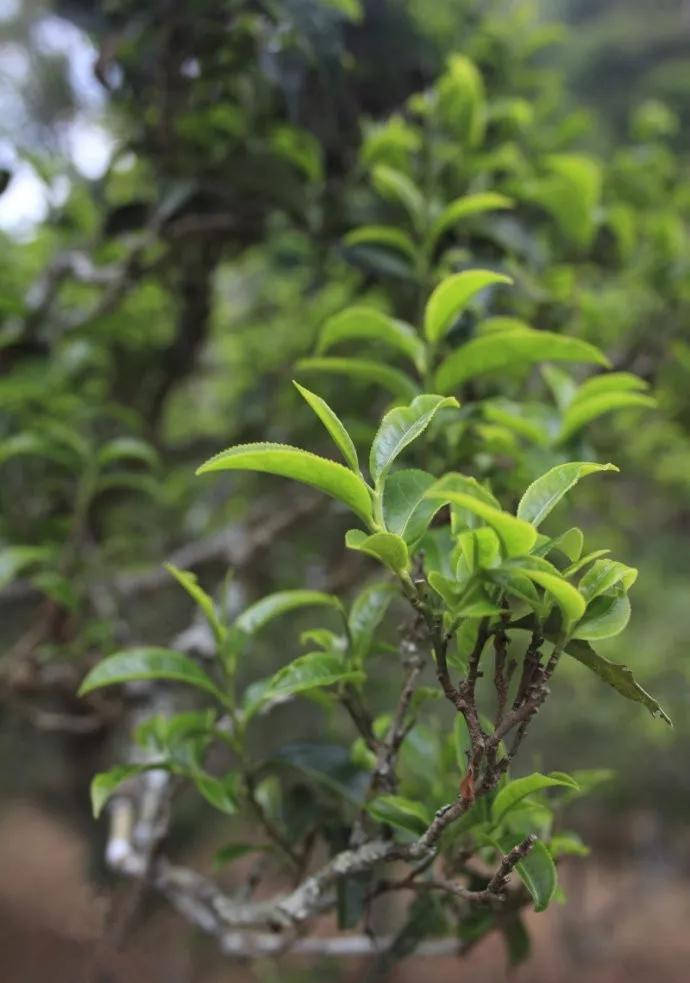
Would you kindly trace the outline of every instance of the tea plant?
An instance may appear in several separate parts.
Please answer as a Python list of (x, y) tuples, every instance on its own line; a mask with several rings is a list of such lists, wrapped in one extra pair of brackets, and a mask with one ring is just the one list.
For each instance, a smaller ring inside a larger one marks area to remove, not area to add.
[[(463, 410), (454, 396), (419, 392), (413, 379), (379, 363), (378, 376), (412, 398), (385, 413), (370, 448), (366, 473), (346, 427), (322, 397), (295, 384), (328, 433), (344, 463), (281, 443), (234, 445), (202, 464), (197, 473), (248, 470), (286, 477), (316, 488), (353, 513), (359, 525), (346, 533), (345, 546), (376, 561), (386, 576), (367, 584), (350, 600), (310, 589), (281, 591), (261, 599), (229, 623), (190, 573), (171, 568), (171, 573), (196, 601), (214, 634), (217, 655), (209, 672), (183, 653), (158, 647), (121, 651), (94, 666), (81, 687), (83, 695), (112, 684), (155, 679), (183, 682), (209, 698), (207, 708), (149, 721), (139, 728), (138, 739), (150, 752), (146, 761), (116, 767), (94, 779), (91, 796), (97, 814), (122, 781), (143, 771), (164, 769), (192, 783), (222, 813), (257, 818), (266, 838), (230, 844), (221, 856), (228, 861), (252, 850), (269, 850), (292, 871), (298, 885), (268, 901), (234, 901), (205, 879), (154, 861), (154, 881), (197, 923), (219, 935), (241, 928), (243, 952), (288, 949), (318, 916), (337, 907), (342, 929), (369, 922), (377, 899), (395, 890), (414, 895), (403, 936), (449, 935), (465, 944), (499, 928), (516, 960), (525, 949), (520, 910), (528, 903), (543, 911), (558, 891), (556, 863), (563, 854), (586, 852), (579, 839), (558, 826), (559, 806), (601, 778), (600, 773), (509, 775), (512, 764), (563, 657), (576, 660), (623, 695), (668, 720), (658, 703), (636, 683), (629, 669), (600, 655), (591, 644), (622, 632), (630, 617), (629, 593), (638, 571), (607, 556), (608, 550), (585, 552), (583, 531), (563, 524), (544, 535), (539, 527), (583, 477), (618, 469), (610, 464), (567, 460), (552, 467), (525, 488), (515, 510), (506, 509), (487, 484), (453, 469), (440, 474), (398, 465), (424, 434), (442, 435)], [(313, 853), (319, 830), (319, 814), (301, 825), (283, 811), (279, 773), (254, 756), (251, 724), (283, 702), (305, 696), (327, 709), (340, 705), (355, 729), (346, 780), (294, 751), (298, 766), (339, 801), (340, 842), (327, 834), (333, 805), (323, 806), (323, 837), (332, 857), (314, 868)], [(321, 343), (375, 332), (428, 374), (435, 346), (470, 294), (496, 276), (475, 270), (446, 279), (432, 292), (424, 311), (425, 341), (401, 323), (352, 311), (326, 324)], [(237, 690), (238, 668), (251, 659), (252, 640), (273, 619), (305, 605), (338, 615), (335, 629), (320, 619), (300, 639), (310, 650), (286, 662), (275, 674)], [(606, 359), (592, 345), (520, 326), (479, 335), (483, 358), (499, 366), (511, 358), (575, 357), (600, 363)], [(399, 697), (384, 713), (373, 713), (370, 667), (382, 658), (393, 663), (399, 682)], [(386, 611), (396, 598), (408, 607), (398, 647), (392, 650), (377, 633)], [(450, 354), (432, 376), (446, 391), (473, 361)], [(221, 775), (206, 768), (207, 753), (217, 743), (227, 747), (233, 764)], [(436, 699), (445, 698), (454, 712), (446, 727), (431, 726), (441, 720)], [(395, 860), (408, 864), (405, 874), (391, 879), (386, 863)], [(402, 936), (384, 941), (393, 953)], [(258, 929), (281, 933), (268, 939)]]

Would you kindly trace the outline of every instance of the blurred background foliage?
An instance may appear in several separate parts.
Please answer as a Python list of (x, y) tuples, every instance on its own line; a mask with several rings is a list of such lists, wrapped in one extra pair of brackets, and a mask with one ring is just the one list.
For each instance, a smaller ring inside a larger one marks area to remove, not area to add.
[[(208, 483), (193, 476), (198, 463), (224, 445), (262, 438), (325, 450), (324, 438), (289, 383), (297, 360), (311, 354), (323, 321), (356, 299), (414, 322), (418, 312), (419, 279), (400, 249), (347, 239), (354, 227), (398, 222), (399, 207), (376, 189), (376, 168), (386, 164), (411, 177), (438, 203), (489, 190), (511, 196), (514, 209), (481, 214), (441, 236), (433, 262), (443, 272), (484, 265), (513, 276), (515, 288), (494, 293), (452, 329), (455, 344), (471, 336), (480, 317), (505, 316), (593, 342), (609, 354), (615, 371), (639, 374), (657, 400), (657, 410), (595, 406), (586, 436), (573, 429), (568, 442), (582, 459), (612, 460), (622, 469), (622, 480), (589, 486), (578, 498), (576, 519), (592, 547), (612, 543), (619, 558), (641, 568), (630, 629), (601, 650), (630, 666), (666, 707), (677, 726), (669, 733), (574, 666), (561, 666), (554, 694), (524, 752), (545, 769), (612, 765), (617, 774), (596, 799), (601, 810), (644, 806), (670, 829), (690, 808), (688, 686), (690, 475), (690, 177), (687, 140), (690, 87), (687, 3), (637, 2), (464, 0), (199, 0), (194, 4), (28, 0), (2, 5), (0, 342), (0, 518), (5, 755), (29, 740), (31, 773), (14, 783), (65, 805), (64, 768), (55, 777), (54, 756), (81, 754), (69, 767), (80, 804), (92, 767), (117, 728), (121, 706), (80, 706), (73, 695), (85, 668), (115, 645), (142, 641), (166, 644), (190, 624), (192, 613), (157, 567), (182, 551), (205, 584), (236, 607), (276, 587), (350, 588), (369, 568), (341, 558), (344, 519), (277, 483), (246, 476)], [(469, 425), (448, 436), (462, 466), (515, 492), (555, 460), (547, 436), (571, 384), (565, 374), (512, 369), (475, 380), (463, 396), (481, 407)], [(375, 385), (323, 376), (314, 385), (363, 441), (391, 398)], [(282, 515), (290, 534), (255, 550), (223, 588), (229, 557), (244, 555), (238, 543)], [(313, 737), (321, 711), (315, 710), (289, 717), (292, 735)], [(40, 762), (45, 733), (63, 722), (72, 736)], [(270, 632), (252, 670), (277, 668)]]

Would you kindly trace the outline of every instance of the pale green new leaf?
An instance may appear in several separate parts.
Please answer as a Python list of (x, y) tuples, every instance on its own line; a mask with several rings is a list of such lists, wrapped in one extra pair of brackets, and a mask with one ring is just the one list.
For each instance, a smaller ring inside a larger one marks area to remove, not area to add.
[(429, 233), (429, 241), (432, 247), (443, 233), (462, 220), (467, 217), (491, 210), (512, 208), (513, 200), (503, 195), (493, 192), (480, 192), (460, 197), (456, 199), (446, 206), (434, 222)]
[(558, 550), (564, 554), (573, 563), (577, 561), (581, 555), (584, 542), (584, 535), (578, 527), (572, 527), (558, 537), (551, 539), (545, 536), (545, 542), (535, 549), (535, 554), (545, 556), (554, 550)]
[(529, 553), (536, 540), (537, 534), (533, 526), (468, 494), (450, 491), (438, 483), (426, 492), (426, 497), (462, 507), (477, 515), (496, 531), (505, 549), (508, 556), (517, 556)]
[(270, 621), (284, 614), (299, 608), (311, 606), (327, 606), (341, 611), (342, 607), (339, 599), (333, 595), (313, 590), (297, 589), (276, 592), (268, 595), (253, 604), (238, 616), (235, 622), (235, 626), (248, 634), (253, 634), (262, 628)]
[(607, 549), (603, 549), (594, 551), (581, 557), (564, 570), (563, 569), (562, 574), (565, 578), (569, 578), (585, 566), (598, 558), (606, 555), (611, 550)]
[(638, 392), (625, 391), (602, 392), (573, 402), (564, 415), (560, 431), (557, 438), (557, 443), (562, 443), (566, 441), (585, 425), (603, 414), (614, 410), (635, 407), (654, 408), (657, 402), (651, 397)]
[(353, 340), (368, 340), (379, 343), (400, 352), (410, 359), (419, 371), (423, 371), (425, 366), (426, 352), (425, 346), (412, 327), (404, 322), (389, 316), (373, 308), (362, 306), (352, 306), (334, 315), (325, 322), (318, 339), (317, 352), (320, 356), (340, 342)]
[(426, 305), (424, 317), (424, 334), (433, 343), (438, 342), (444, 335), (460, 312), (478, 292), (493, 284), (509, 284), (513, 282), (510, 277), (495, 272), (483, 270), (470, 270), (455, 274), (443, 280), (432, 293)]
[(419, 393), (419, 387), (407, 374), (382, 362), (353, 358), (314, 357), (299, 360), (296, 364), (297, 371), (318, 372), (347, 376), (356, 379), (377, 384), (386, 389), (398, 398), (412, 400)]
[(356, 449), (349, 434), (339, 418), (325, 401), (320, 397), (293, 380), (293, 384), (320, 420), (340, 451), (345, 461), (352, 471), (359, 475), (359, 463)]
[(589, 343), (579, 339), (546, 331), (521, 329), (479, 336), (456, 349), (444, 360), (436, 372), (435, 383), (440, 392), (448, 392), (469, 379), (481, 374), (514, 365), (545, 361), (592, 362), (608, 366), (609, 362), (600, 350)]
[(585, 601), (579, 591), (560, 576), (540, 570), (525, 568), (518, 571), (545, 589), (555, 599), (562, 611), (567, 621), (571, 623), (581, 618), (585, 611)]
[(524, 798), (546, 788), (557, 786), (579, 789), (576, 781), (568, 776), (561, 773), (554, 773), (547, 775), (536, 772), (530, 775), (508, 782), (497, 794), (491, 806), (491, 817), (494, 825), (499, 824), (508, 812), (514, 808)]
[(409, 555), (406, 543), (400, 536), (387, 532), (379, 532), (369, 535), (359, 529), (351, 529), (346, 534), (345, 541), (347, 547), (368, 554), (381, 562), (398, 575), (405, 573), (409, 567)]
[(79, 689), (79, 696), (84, 695), (98, 688), (110, 685), (140, 680), (161, 679), (178, 681), (206, 691), (222, 701), (223, 696), (211, 679), (191, 658), (177, 651), (155, 647), (142, 647), (118, 652), (101, 661), (86, 675)]
[(616, 636), (624, 630), (630, 620), (631, 610), (629, 599), (624, 595), (611, 596), (601, 595), (589, 604), (585, 614), (572, 633), (572, 637), (589, 641), (595, 641)]
[(584, 476), (601, 471), (619, 471), (613, 464), (600, 464), (585, 462), (570, 462), (556, 466), (537, 479), (527, 488), (518, 505), (517, 515), (537, 527), (572, 487)]
[(416, 397), (407, 407), (396, 407), (385, 415), (374, 438), (370, 453), (370, 472), (377, 485), (384, 479), (391, 466), (400, 453), (427, 428), (437, 412), (444, 407), (458, 407), (458, 402), (452, 397), (446, 397), (430, 394), (425, 394)]
[(598, 654), (586, 641), (572, 639), (566, 644), (565, 652), (572, 657), (587, 667), (626, 698), (644, 705), (653, 716), (659, 716), (671, 726), (671, 720), (656, 700), (637, 683), (629, 667), (615, 663)]
[(282, 444), (265, 442), (252, 444), (237, 445), (219, 453), (197, 468), (197, 474), (225, 470), (245, 470), (263, 472), (293, 479), (314, 487), (343, 502), (367, 524), (371, 521), (371, 499), (366, 485), (362, 478), (340, 464), (301, 449)]
[(619, 583), (621, 583), (624, 591), (628, 591), (636, 581), (638, 572), (636, 568), (630, 567), (618, 561), (607, 559), (598, 559), (581, 579), (577, 587), (588, 604), (593, 600)]

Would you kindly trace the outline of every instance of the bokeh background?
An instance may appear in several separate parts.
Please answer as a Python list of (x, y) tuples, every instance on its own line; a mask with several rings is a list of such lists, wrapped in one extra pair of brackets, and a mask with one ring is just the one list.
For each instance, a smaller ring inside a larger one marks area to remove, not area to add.
[[(312, 500), (302, 501), (276, 482), (203, 483), (193, 477), (195, 465), (226, 444), (266, 438), (315, 447), (320, 438), (289, 386), (293, 362), (310, 351), (322, 320), (364, 291), (376, 299), (382, 258), (348, 255), (341, 237), (373, 209), (362, 176), (377, 159), (404, 163), (415, 144), (403, 112), (407, 99), (440, 78), (453, 51), (470, 57), (482, 72), (490, 114), (485, 143), (461, 159), (466, 175), (489, 174), (491, 188), (521, 188), (520, 218), (463, 247), (505, 260), (516, 278), (518, 314), (601, 345), (618, 368), (639, 373), (654, 388), (658, 411), (596, 422), (592, 439), (600, 457), (622, 465), (622, 479), (579, 497), (576, 516), (593, 546), (612, 543), (615, 555), (640, 569), (630, 627), (601, 651), (629, 665), (674, 719), (673, 731), (573, 667), (563, 667), (524, 751), (526, 768), (612, 768), (614, 775), (572, 810), (570, 823), (592, 847), (590, 857), (564, 866), (567, 903), (532, 921), (535, 953), (516, 978), (533, 981), (682, 981), (690, 958), (690, 741), (688, 643), (690, 636), (690, 4), (682, 0), (565, 0), (537, 3), (461, 0), (285, 0), (267, 5), (215, 0), (176, 5), (165, 0), (0, 0), (0, 550), (2, 673), (0, 720), (0, 966), (4, 980), (170, 981), (356, 979), (361, 967), (335, 963), (227, 964), (207, 941), (154, 898), (138, 898), (104, 869), (105, 828), (90, 819), (87, 783), (126, 741), (127, 712), (115, 701), (89, 712), (73, 696), (85, 663), (122, 642), (168, 643), (193, 626), (193, 611), (159, 568), (171, 556), (194, 568), (208, 589), (222, 589), (235, 607), (281, 585), (350, 590), (361, 571), (342, 559), (343, 519)], [(543, 194), (543, 154), (584, 153), (597, 169), (589, 212), (560, 213)], [(497, 940), (474, 950), (465, 963), (405, 961), (391, 978), (504, 979), (506, 958)], [(225, 835), (222, 821), (189, 797), (174, 828), (176, 854), (203, 868)], [(95, 477), (87, 465), (103, 442), (124, 435), (146, 441), (150, 459), (109, 470), (94, 503), (79, 511)], [(307, 740), (321, 726), (318, 708), (288, 709), (264, 738), (268, 752), (280, 748), (282, 733)], [(264, 640), (254, 668), (266, 673), (280, 662), (281, 632)]]

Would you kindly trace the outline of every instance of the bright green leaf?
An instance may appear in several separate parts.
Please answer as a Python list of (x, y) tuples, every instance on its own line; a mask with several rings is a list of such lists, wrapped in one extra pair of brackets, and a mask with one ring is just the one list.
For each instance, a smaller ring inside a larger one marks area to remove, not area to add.
[(359, 227), (351, 231), (343, 239), (345, 246), (354, 247), (361, 245), (372, 245), (390, 247), (400, 252), (413, 261), (416, 261), (417, 249), (411, 238), (402, 230), (395, 226), (383, 225), (370, 225)]
[(585, 462), (568, 462), (554, 467), (532, 483), (525, 492), (518, 506), (517, 515), (537, 527), (572, 487), (584, 476), (601, 471), (619, 471), (613, 464), (600, 464)]
[(536, 541), (537, 531), (528, 523), (494, 507), (468, 494), (456, 492), (444, 489), (442, 479), (425, 494), (429, 498), (460, 506), (477, 515), (493, 528), (500, 538), (508, 556), (517, 556), (528, 553)]
[(293, 380), (294, 385), (324, 426), (340, 451), (345, 461), (352, 471), (359, 475), (359, 465), (356, 448), (349, 434), (339, 418), (323, 399)]
[(326, 606), (341, 610), (341, 603), (336, 596), (313, 590), (298, 589), (275, 592), (260, 599), (239, 615), (235, 622), (235, 626), (248, 634), (253, 634), (262, 628), (273, 619), (296, 609), (309, 606)]
[(479, 336), (456, 349), (441, 364), (436, 373), (435, 383), (440, 392), (447, 392), (456, 388), (469, 379), (481, 374), (521, 363), (527, 364), (542, 361), (558, 361), (591, 362), (608, 365), (608, 360), (595, 346), (579, 339), (546, 331), (522, 329)]
[(443, 280), (432, 293), (426, 305), (424, 317), (424, 334), (432, 342), (438, 342), (448, 330), (452, 322), (477, 293), (492, 284), (512, 284), (511, 278), (499, 273), (483, 270), (468, 270), (453, 275)]
[(498, 825), (509, 811), (526, 797), (546, 788), (558, 786), (563, 787), (578, 788), (577, 782), (568, 776), (558, 773), (547, 775), (536, 772), (530, 775), (508, 782), (497, 794), (491, 806), (491, 817), (494, 825)]
[(222, 701), (223, 697), (209, 676), (189, 657), (173, 650), (154, 647), (140, 647), (116, 653), (101, 661), (85, 676), (78, 693), (82, 696), (100, 687), (139, 680), (164, 679), (182, 682), (206, 691)]
[(371, 447), (370, 458), (370, 472), (377, 486), (385, 476), (393, 463), (406, 446), (423, 433), (439, 410), (446, 407), (456, 407), (460, 404), (452, 397), (445, 397), (429, 394), (417, 396), (407, 407), (395, 407), (384, 416)]
[(654, 398), (637, 392), (623, 391), (597, 393), (585, 399), (579, 399), (570, 406), (564, 415), (557, 442), (562, 443), (566, 441), (585, 425), (603, 414), (614, 410), (635, 407), (653, 408), (657, 405)]
[(197, 474), (223, 470), (246, 470), (264, 472), (290, 478), (312, 486), (345, 503), (367, 524), (371, 521), (371, 502), (369, 492), (363, 480), (341, 464), (291, 446), (275, 443), (255, 443), (235, 446), (219, 453), (197, 468)]
[(616, 636), (625, 629), (629, 621), (631, 612), (630, 603), (626, 595), (612, 596), (603, 595), (598, 597), (588, 605), (586, 613), (578, 623), (572, 634), (574, 638), (594, 641)]
[(404, 322), (393, 318), (375, 309), (362, 306), (352, 306), (327, 319), (321, 331), (318, 340), (317, 353), (321, 355), (340, 342), (354, 340), (368, 340), (385, 345), (403, 354), (410, 359), (419, 371), (424, 371), (426, 355), (426, 347), (412, 327)]
[(597, 559), (579, 582), (578, 588), (588, 604), (597, 597), (620, 583), (626, 593), (637, 579), (638, 570), (612, 559)]
[(363, 552), (377, 559), (398, 575), (404, 574), (409, 569), (409, 555), (406, 543), (400, 536), (386, 532), (379, 532), (369, 535), (357, 529), (347, 531), (345, 541), (348, 548)]

